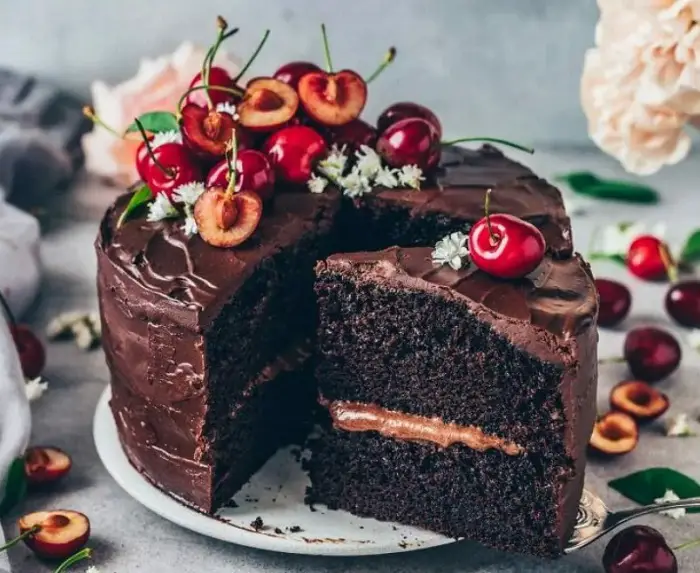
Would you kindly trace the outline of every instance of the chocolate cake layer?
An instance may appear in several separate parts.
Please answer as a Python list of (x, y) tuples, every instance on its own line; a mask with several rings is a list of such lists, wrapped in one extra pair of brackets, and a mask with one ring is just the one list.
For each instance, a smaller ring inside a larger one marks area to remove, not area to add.
[(567, 258), (573, 251), (570, 221), (566, 214), (560, 192), (525, 166), (507, 157), (495, 147), (486, 145), (477, 150), (449, 147), (444, 149), (440, 168), (432, 180), (424, 183), (420, 190), (392, 189), (379, 188), (353, 201), (353, 208), (344, 208), (340, 222), (341, 236), (349, 240), (343, 243), (345, 250), (354, 251), (383, 249), (393, 245), (406, 246), (430, 246), (449, 233), (459, 230), (467, 231), (484, 215), (484, 202), (486, 191), (491, 188), (491, 213), (510, 213), (532, 223), (542, 231), (551, 254), (556, 258)]

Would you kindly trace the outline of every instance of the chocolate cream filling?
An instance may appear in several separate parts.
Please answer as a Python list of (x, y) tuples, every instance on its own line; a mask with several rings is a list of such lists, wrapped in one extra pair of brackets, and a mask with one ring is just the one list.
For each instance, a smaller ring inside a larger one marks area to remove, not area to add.
[(320, 403), (327, 408), (336, 429), (353, 432), (375, 431), (384, 436), (392, 439), (433, 443), (443, 448), (460, 443), (471, 449), (482, 452), (492, 449), (499, 450), (510, 456), (516, 456), (524, 453), (526, 449), (515, 443), (496, 436), (487, 434), (477, 426), (468, 426), (448, 423), (437, 417), (431, 418), (389, 410), (376, 405), (345, 401), (329, 401), (321, 398)]

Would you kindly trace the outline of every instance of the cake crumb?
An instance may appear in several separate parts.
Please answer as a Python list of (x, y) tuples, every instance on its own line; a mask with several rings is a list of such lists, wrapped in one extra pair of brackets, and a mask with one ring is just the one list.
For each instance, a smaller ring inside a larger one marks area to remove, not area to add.
[(283, 534), (283, 531), (278, 527), (277, 526), (274, 530), (274, 533), (279, 535)]
[(262, 518), (258, 515), (250, 524), (250, 525), (256, 532), (261, 530), (265, 527)]
[(303, 530), (300, 526), (296, 525), (295, 525), (288, 528), (291, 534), (292, 533), (298, 533), (303, 531)]

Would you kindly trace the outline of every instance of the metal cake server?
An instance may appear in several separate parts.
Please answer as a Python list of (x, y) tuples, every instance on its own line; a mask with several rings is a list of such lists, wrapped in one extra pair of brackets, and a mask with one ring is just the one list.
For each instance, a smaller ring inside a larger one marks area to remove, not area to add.
[(626, 509), (613, 512), (608, 509), (600, 498), (588, 490), (584, 490), (580, 503), (577, 516), (577, 522), (573, 534), (564, 551), (567, 554), (586, 546), (631, 520), (642, 516), (666, 510), (684, 508), (700, 508), (700, 497), (691, 498)]

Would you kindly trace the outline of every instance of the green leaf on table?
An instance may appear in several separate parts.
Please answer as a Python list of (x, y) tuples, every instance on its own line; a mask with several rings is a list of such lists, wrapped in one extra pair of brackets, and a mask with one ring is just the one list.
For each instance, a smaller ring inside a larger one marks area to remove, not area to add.
[(682, 249), (680, 257), (681, 262), (685, 262), (686, 263), (700, 261), (700, 230), (695, 230), (688, 238)]
[[(672, 490), (679, 498), (684, 499), (700, 496), (700, 484), (691, 478), (669, 468), (649, 468), (609, 482), (609, 486), (631, 500), (642, 505), (654, 504), (656, 499), (663, 497), (667, 490)], [(687, 509), (688, 512), (699, 513), (700, 509)]]
[(557, 176), (555, 180), (565, 182), (574, 192), (597, 199), (618, 201), (643, 204), (654, 204), (659, 202), (659, 194), (649, 186), (629, 181), (606, 179), (599, 177), (589, 171), (577, 171)]
[(2, 516), (23, 499), (26, 493), (27, 486), (24, 461), (24, 458), (21, 457), (14, 460), (10, 466), (5, 484), (5, 490), (0, 503), (0, 516)]
[(117, 222), (117, 228), (121, 227), (122, 225), (131, 214), (153, 199), (154, 195), (151, 189), (146, 185), (144, 185), (134, 192), (129, 202), (120, 216)]
[(619, 264), (623, 266), (627, 264), (624, 256), (620, 254), (610, 254), (598, 252), (593, 252), (588, 255), (589, 260), (608, 260)]
[[(159, 133), (168, 131), (179, 130), (179, 125), (176, 116), (170, 112), (155, 111), (145, 113), (138, 117), (139, 122), (141, 123), (146, 131), (153, 133)], [(126, 129), (125, 133), (138, 132), (139, 128), (135, 121)]]

